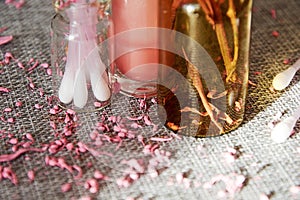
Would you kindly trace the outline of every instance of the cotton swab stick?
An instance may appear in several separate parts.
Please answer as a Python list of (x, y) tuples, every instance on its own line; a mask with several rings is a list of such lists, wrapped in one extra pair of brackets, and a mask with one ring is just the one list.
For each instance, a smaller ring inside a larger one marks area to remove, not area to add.
[(77, 55), (78, 50), (78, 41), (76, 41), (76, 35), (78, 31), (78, 27), (73, 25), (76, 21), (76, 19), (74, 19), (73, 14), (74, 11), (70, 10), (72, 11), (67, 12), (70, 22), (70, 31), (68, 45), (67, 61), (66, 62), (65, 70), (59, 89), (58, 94), (60, 101), (66, 104), (70, 103), (73, 100), (74, 84), (75, 71), (79, 68), (79, 59)]
[(69, 41), (68, 52), (67, 60), (65, 70), (59, 89), (58, 94), (60, 101), (66, 104), (70, 103), (71, 102), (73, 98), (74, 86), (74, 82), (75, 72), (78, 68), (78, 60), (74, 55), (77, 50), (77, 44), (74, 43), (77, 43), (73, 41)]
[[(88, 99), (87, 80), (86, 81), (87, 70), (88, 68), (86, 60), (91, 50), (91, 49), (88, 47), (92, 45), (88, 44), (94, 41), (92, 40), (91, 42), (91, 38), (96, 36), (96, 32), (95, 34), (91, 36), (89, 33), (91, 24), (93, 19), (91, 16), (94, 15), (96, 18), (96, 10), (91, 8), (86, 5), (82, 5), (81, 9), (76, 10), (76, 16), (77, 20), (81, 23), (76, 24), (77, 28), (77, 33), (79, 37), (77, 55), (79, 59), (79, 67), (77, 70), (75, 75), (74, 88), (73, 102), (75, 106), (79, 108), (83, 108), (86, 104)], [(87, 23), (82, 23), (83, 18), (84, 19), (87, 20)]]
[(79, 70), (77, 70), (75, 78), (74, 88), (74, 92), (73, 101), (75, 106), (79, 108), (83, 108), (86, 104), (88, 99), (88, 92), (87, 88), (86, 79), (85, 66), (81, 66)]
[(271, 137), (273, 141), (277, 143), (281, 143), (283, 142), (290, 136), (295, 125), (300, 116), (300, 106), (299, 106), (290, 117), (288, 117), (282, 121), (277, 124), (273, 129), (271, 133)]
[(69, 68), (71, 67), (67, 68), (66, 69), (64, 73), (63, 79), (62, 79), (60, 87), (58, 93), (59, 98), (62, 103), (67, 104), (71, 102), (73, 98), (74, 76), (75, 76), (74, 72), (75, 71)]
[(95, 48), (88, 57), (87, 62), (88, 63), (90, 79), (93, 93), (97, 100), (102, 101), (107, 101), (110, 97), (111, 93), (110, 89), (108, 85), (108, 78), (106, 73), (105, 66), (100, 57), (99, 53), (96, 48)]
[(280, 73), (276, 75), (274, 79), (272, 84), (275, 90), (282, 90), (286, 88), (289, 85), (295, 74), (300, 68), (300, 59), (298, 59), (292, 66)]

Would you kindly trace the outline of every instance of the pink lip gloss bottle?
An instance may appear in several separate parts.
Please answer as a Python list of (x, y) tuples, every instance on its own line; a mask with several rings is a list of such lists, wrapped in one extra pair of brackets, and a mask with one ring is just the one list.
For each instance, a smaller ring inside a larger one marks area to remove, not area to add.
[(155, 28), (171, 28), (171, 12), (172, 0), (112, 0), (111, 5), (112, 17), (111, 15), (112, 22), (113, 50), (113, 72), (115, 80), (120, 86), (121, 93), (131, 96), (138, 97), (150, 97), (156, 95), (158, 71), (161, 52), (159, 48), (159, 31)]

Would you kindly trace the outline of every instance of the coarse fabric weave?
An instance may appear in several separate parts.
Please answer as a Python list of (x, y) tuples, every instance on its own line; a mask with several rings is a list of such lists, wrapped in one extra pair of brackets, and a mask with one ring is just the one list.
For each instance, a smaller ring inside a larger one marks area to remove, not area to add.
[[(88, 196), (94, 199), (118, 200), (123, 199), (163, 200), (170, 199), (236, 199), (251, 200), (266, 197), (279, 200), (288, 199), (300, 199), (300, 191), (295, 191), (300, 185), (300, 122), (298, 121), (294, 129), (295, 133), (283, 144), (276, 144), (271, 140), (269, 124), (277, 113), (284, 113), (282, 119), (290, 115), (300, 104), (300, 72), (296, 73), (291, 83), (285, 90), (278, 92), (270, 90), (272, 80), (276, 74), (287, 68), (300, 57), (300, 0), (255, 0), (253, 7), (250, 65), (250, 80), (258, 86), (249, 85), (244, 122), (238, 129), (219, 137), (205, 138), (181, 137), (165, 142), (160, 142), (159, 150), (172, 153), (164, 162), (160, 161), (156, 169), (159, 176), (152, 176), (148, 171), (140, 174), (128, 187), (121, 187), (117, 184), (119, 179), (123, 177), (127, 167), (124, 160), (136, 159), (141, 161), (146, 165), (156, 156), (144, 154), (144, 145), (137, 139), (124, 139), (122, 144), (105, 142), (96, 150), (103, 152), (96, 156), (86, 152), (79, 155), (65, 149), (55, 154), (51, 154), (47, 151), (42, 153), (25, 153), (13, 161), (0, 163), (1, 167), (10, 167), (18, 177), (18, 184), (14, 185), (9, 179), (0, 178), (0, 199), (38, 199), (42, 200), (77, 199)], [(9, 137), (16, 138), (20, 141), (26, 141), (25, 134), (30, 133), (35, 140), (32, 146), (37, 147), (52, 143), (58, 139), (64, 128), (63, 119), (55, 118), (48, 112), (52, 108), (47, 97), (52, 95), (51, 78), (40, 65), (30, 73), (17, 66), (17, 61), (0, 66), (0, 87), (8, 88), (9, 92), (0, 92), (0, 155), (12, 153)], [(16, 59), (25, 65), (33, 58), (41, 63), (50, 63), (50, 22), (54, 12), (51, 1), (29, 0), (19, 9), (0, 0), (0, 27), (8, 27), (0, 36), (12, 35), (13, 39), (10, 43), (0, 46), (0, 60), (3, 60), (6, 52), (11, 52)], [(117, 94), (110, 106), (101, 111), (87, 114), (83, 113), (78, 114), (79, 124), (72, 136), (66, 137), (69, 142), (75, 144), (80, 141), (86, 144), (91, 143), (90, 134), (101, 120), (101, 115), (112, 116), (140, 116), (144, 114), (139, 108), (139, 100)], [(163, 135), (170, 136), (169, 131), (163, 127), (157, 119), (154, 104), (150, 103), (149, 116), (158, 126), (157, 130), (145, 125), (134, 134), (144, 136), (145, 142), (149, 142), (149, 138)], [(75, 179), (73, 174), (62, 168), (46, 165), (45, 156), (62, 157), (70, 166), (77, 165), (83, 169), (82, 179)], [(98, 181), (100, 190), (94, 194), (84, 187), (84, 182), (92, 177), (96, 169), (108, 177), (108, 179)], [(239, 177), (245, 177), (240, 190), (230, 194), (230, 182), (234, 182)], [(71, 183), (72, 189), (67, 192), (61, 192), (61, 186), (66, 183)], [(237, 151), (232, 153), (234, 160), (230, 163), (226, 158), (231, 148)], [(29, 180), (27, 173), (30, 169), (34, 171), (35, 177), (33, 181)], [(51, 121), (58, 125), (55, 130), (51, 125)], [(276, 37), (272, 34), (275, 30), (280, 34)], [(22, 106), (15, 106), (18, 101), (22, 101)], [(4, 108), (13, 108), (7, 113)], [(11, 124), (7, 119), (15, 119)], [(30, 83), (34, 83), (34, 87), (30, 87)], [(45, 92), (41, 96), (41, 89)], [(287, 65), (286, 60), (290, 61)]]

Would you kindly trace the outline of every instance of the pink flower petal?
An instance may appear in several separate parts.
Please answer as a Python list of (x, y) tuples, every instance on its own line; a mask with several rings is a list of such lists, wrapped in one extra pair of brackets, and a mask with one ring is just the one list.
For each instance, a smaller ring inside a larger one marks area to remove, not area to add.
[(6, 44), (6, 43), (10, 42), (13, 38), (13, 36), (4, 36), (0, 37), (0, 45)]

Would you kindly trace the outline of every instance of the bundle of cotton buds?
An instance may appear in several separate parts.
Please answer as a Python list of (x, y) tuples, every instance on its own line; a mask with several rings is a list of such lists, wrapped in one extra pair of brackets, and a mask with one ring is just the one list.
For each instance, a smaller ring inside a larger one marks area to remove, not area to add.
[(87, 5), (83, 2), (77, 1), (75, 6), (68, 9), (67, 12), (70, 22), (70, 30), (65, 71), (59, 88), (58, 95), (61, 102), (67, 104), (71, 103), (73, 99), (74, 105), (79, 108), (83, 108), (86, 104), (88, 99), (88, 94), (87, 83), (90, 82), (95, 98), (100, 101), (107, 101), (110, 97), (111, 93), (108, 82), (108, 77), (106, 72), (106, 68), (100, 57), (98, 50), (97, 37), (97, 7)]

